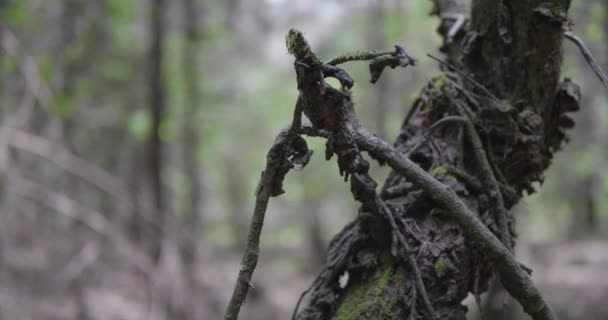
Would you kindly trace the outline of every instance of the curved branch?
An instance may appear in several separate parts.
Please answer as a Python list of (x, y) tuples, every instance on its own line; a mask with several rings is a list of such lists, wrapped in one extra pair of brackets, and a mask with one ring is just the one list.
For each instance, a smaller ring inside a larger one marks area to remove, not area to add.
[(582, 40), (570, 31), (564, 33), (564, 35), (567, 39), (571, 41), (578, 47), (582, 54), (585, 59), (591, 68), (602, 83), (605, 88), (608, 89), (608, 77), (593, 56), (590, 50), (586, 46)]
[(473, 241), (479, 249), (487, 255), (500, 275), (502, 283), (507, 290), (535, 320), (556, 320), (556, 316), (532, 281), (529, 275), (521, 266), (510, 252), (501, 242), (477, 217), (451, 189), (440, 182), (413, 162), (405, 157), (397, 150), (384, 141), (376, 137), (361, 127), (356, 127), (354, 131), (356, 140), (359, 146), (370, 153), (373, 157), (383, 160), (392, 168), (421, 189), (446, 210), (455, 221), (462, 227), (469, 239)]
[(252, 285), (251, 279), (257, 264), (259, 253), (260, 239), (267, 207), (270, 197), (274, 197), (283, 193), (282, 184), (284, 178), (288, 171), (296, 166), (295, 162), (302, 167), (306, 165), (312, 153), (307, 148), (304, 139), (297, 140), (301, 125), (302, 105), (301, 99), (298, 99), (295, 109), (291, 126), (280, 133), (268, 153), (266, 167), (262, 174), (256, 193), (256, 201), (248, 236), (246, 247), (242, 257), (240, 270), (236, 282), (234, 290), (225, 315), (225, 320), (236, 320), (249, 289)]

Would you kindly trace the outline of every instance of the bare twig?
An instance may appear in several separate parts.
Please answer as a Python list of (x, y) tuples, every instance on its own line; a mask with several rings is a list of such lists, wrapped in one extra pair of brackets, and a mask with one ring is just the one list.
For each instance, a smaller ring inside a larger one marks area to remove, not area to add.
[(608, 89), (608, 78), (603, 70), (597, 62), (593, 56), (591, 52), (584, 43), (583, 40), (578, 37), (571, 31), (568, 31), (563, 34), (567, 39), (571, 41), (578, 47), (586, 61), (599, 79), (602, 83), (605, 88)]
[(53, 94), (46, 82), (41, 77), (38, 66), (34, 58), (24, 53), (15, 34), (7, 27), (3, 25), (0, 25), (0, 45), (6, 54), (11, 57), (21, 59), (20, 67), (25, 80), (26, 86), (42, 107), (48, 110), (49, 106), (53, 99)]
[(416, 320), (417, 314), (417, 305), (416, 307), (417, 301), (417, 288), (416, 286), (412, 286), (411, 302), (410, 311), (409, 320)]
[(500, 103), (500, 99), (499, 99), (489, 90), (484, 86), (468, 75), (464, 72), (460, 70), (455, 66), (451, 65), (451, 64), (436, 57), (430, 54), (427, 54), (428, 57), (446, 66), (463, 77), (474, 85), (481, 90), (489, 97), (493, 100), (498, 103)]
[(474, 190), (479, 191), (483, 190), (482, 189), (482, 184), (477, 178), (462, 170), (450, 165), (449, 164), (446, 168), (447, 172), (457, 178), (463, 181), (466, 185)]
[(321, 280), (321, 277), (322, 273), (317, 276), (313, 282), (307, 289), (302, 292), (297, 302), (293, 312), (292, 315), (292, 320), (296, 320), (296, 319), (301, 303), (307, 294), (317, 286), (319, 281)]
[(414, 116), (417, 112), (420, 107), (420, 103), (415, 103), (408, 111), (408, 112), (402, 123), (401, 127), (404, 128), (408, 126)]
[(428, 296), (426, 288), (421, 274), (416, 261), (412, 255), (412, 251), (404, 236), (400, 231), (396, 223), (396, 221), (390, 208), (376, 195), (376, 201), (380, 204), (385, 216), (389, 223), (401, 246), (403, 247), (405, 260), (413, 275), (414, 281), (421, 297), (423, 304), (427, 310), (431, 319), (437, 319), (436, 313)]
[(480, 137), (472, 121), (472, 113), (467, 106), (460, 103), (457, 99), (450, 97), (452, 102), (458, 109), (461, 115), (465, 117), (465, 121), (466, 131), (473, 150), (474, 155), (479, 167), (482, 182), (487, 189), (494, 205), (492, 206), (495, 211), (496, 219), (499, 229), (501, 240), (508, 250), (512, 250), (511, 238), (508, 226), (508, 216), (500, 188), (486, 152)]
[(410, 148), (404, 153), (404, 157), (408, 158), (422, 146), (426, 143), (431, 136), (440, 128), (444, 125), (451, 123), (466, 123), (466, 118), (459, 116), (448, 116), (436, 122), (430, 127), (426, 130), (424, 136), (419, 139), (418, 143)]
[[(234, 290), (225, 315), (225, 320), (236, 320), (240, 311), (241, 306), (245, 299), (249, 289), (252, 285), (251, 280), (254, 271), (257, 264), (259, 253), (260, 238), (262, 230), (267, 207), (270, 197), (279, 195), (283, 192), (281, 186), (286, 173), (294, 166), (291, 161), (291, 157), (302, 151), (307, 153), (304, 157), (310, 157), (308, 150), (294, 150), (292, 145), (299, 132), (301, 124), (302, 106), (301, 98), (297, 101), (292, 124), (289, 128), (282, 131), (276, 139), (267, 156), (267, 163), (256, 192), (256, 202), (248, 235), (246, 247), (242, 257), (240, 269)], [(304, 159), (302, 165), (306, 165), (307, 159)]]

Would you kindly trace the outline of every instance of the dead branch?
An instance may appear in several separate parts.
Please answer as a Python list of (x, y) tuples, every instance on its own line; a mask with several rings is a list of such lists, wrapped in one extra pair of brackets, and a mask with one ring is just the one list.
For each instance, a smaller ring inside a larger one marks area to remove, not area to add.
[(246, 247), (242, 257), (240, 269), (234, 290), (225, 315), (225, 320), (237, 320), (241, 306), (247, 295), (249, 288), (253, 286), (251, 279), (258, 262), (260, 239), (267, 207), (270, 197), (275, 197), (283, 193), (282, 184), (286, 174), (293, 168), (303, 167), (307, 164), (312, 152), (308, 150), (305, 140), (298, 135), (301, 125), (302, 103), (299, 98), (295, 108), (292, 124), (289, 128), (285, 129), (278, 135), (268, 153), (266, 167), (263, 172), (256, 193), (256, 202), (248, 235)]
[(16, 36), (10, 29), (3, 25), (0, 25), (0, 42), (2, 49), (6, 52), (8, 56), (21, 59), (20, 67), (24, 77), (27, 86), (29, 90), (43, 108), (48, 109), (53, 98), (53, 94), (48, 85), (42, 80), (37, 63), (34, 58), (28, 55), (23, 52)]
[(493, 207), (495, 211), (496, 220), (499, 227), (501, 242), (510, 250), (512, 250), (512, 242), (508, 224), (508, 216), (501, 191), (487, 155), (478, 132), (473, 123), (473, 116), (471, 111), (467, 106), (462, 104), (456, 99), (451, 97), (452, 101), (457, 108), (459, 113), (466, 119), (465, 122), (466, 130), (469, 141), (471, 143), (474, 155), (480, 170), (481, 180), (494, 203)]
[(602, 83), (605, 88), (608, 89), (608, 78), (603, 70), (593, 56), (591, 52), (584, 43), (583, 40), (577, 37), (573, 32), (569, 31), (564, 33), (564, 36), (578, 47), (586, 61), (591, 68)]

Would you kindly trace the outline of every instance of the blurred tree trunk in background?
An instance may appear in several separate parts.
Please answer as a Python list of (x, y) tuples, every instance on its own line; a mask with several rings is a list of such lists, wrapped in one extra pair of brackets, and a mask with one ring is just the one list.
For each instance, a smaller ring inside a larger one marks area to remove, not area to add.
[(307, 222), (307, 237), (309, 240), (310, 246), (312, 253), (311, 266), (316, 270), (318, 266), (322, 266), (325, 260), (325, 252), (327, 247), (327, 243), (324, 237), (322, 210), (322, 203), (319, 198), (306, 201), (307, 205), (306, 204), (307, 212), (303, 213)]
[[(374, 101), (371, 105), (370, 112), (372, 112), (374, 116), (376, 133), (379, 137), (385, 140), (388, 138), (387, 127), (388, 104), (388, 100), (392, 98), (389, 94), (391, 79), (391, 75), (388, 73), (381, 77), (376, 85), (376, 89), (373, 94), (374, 96)], [(377, 0), (372, 13), (372, 22), (370, 25), (370, 32), (368, 33), (369, 41), (369, 48), (374, 48), (378, 50), (385, 50), (387, 46), (385, 31), (385, 15), (386, 7), (385, 0)]]
[(183, 153), (184, 171), (187, 182), (188, 195), (184, 209), (183, 220), (180, 225), (181, 232), (179, 236), (180, 242), (179, 246), (180, 256), (183, 263), (184, 292), (180, 295), (186, 299), (182, 305), (181, 315), (183, 319), (196, 319), (201, 318), (197, 311), (197, 301), (201, 298), (198, 294), (197, 271), (199, 243), (201, 236), (204, 195), (203, 191), (203, 177), (199, 155), (199, 150), (201, 146), (199, 126), (202, 107), (200, 95), (200, 53), (199, 47), (202, 33), (200, 20), (203, 15), (197, 0), (183, 0), (182, 7), (184, 42), (182, 63), (183, 67), (185, 102), (182, 133), (183, 139), (182, 147)]
[(185, 38), (183, 53), (183, 69), (185, 89), (185, 108), (183, 132), (184, 169), (189, 188), (189, 194), (184, 211), (185, 220), (184, 227), (184, 241), (181, 246), (182, 256), (188, 269), (193, 268), (196, 263), (198, 245), (202, 224), (202, 205), (204, 200), (201, 164), (199, 157), (200, 139), (199, 122), (202, 108), (200, 96), (200, 55), (199, 44), (201, 31), (199, 17), (203, 14), (200, 10), (196, 0), (183, 0), (183, 23)]
[(224, 0), (223, 2), (226, 27), (233, 32), (237, 31), (238, 23), (238, 16), (239, 10), (240, 0)]
[(57, 99), (62, 102), (55, 102), (57, 109), (66, 109), (64, 110), (55, 110), (62, 114), (61, 125), (61, 133), (62, 139), (69, 148), (73, 149), (74, 145), (72, 142), (73, 112), (73, 108), (67, 105), (71, 103), (73, 107), (74, 101), (69, 101), (74, 95), (74, 79), (76, 75), (76, 61), (72, 61), (79, 58), (67, 54), (77, 35), (76, 27), (78, 18), (82, 16), (83, 10), (82, 1), (74, 0), (62, 0), (60, 28), (61, 30), (60, 50), (58, 50), (59, 58), (61, 65), (60, 78), (58, 82)]
[[(150, 4), (150, 45), (148, 55), (149, 62), (148, 91), (148, 101), (151, 117), (151, 130), (148, 149), (149, 175), (154, 205), (156, 209), (154, 212), (154, 221), (158, 227), (153, 230), (157, 230), (164, 227), (166, 218), (163, 213), (166, 208), (164, 201), (164, 196), (162, 183), (163, 157), (163, 143), (161, 137), (162, 124), (165, 106), (165, 87), (163, 83), (164, 78), (163, 69), (165, 22), (165, 18), (167, 6), (165, 0), (152, 0)], [(151, 249), (151, 255), (155, 261), (159, 260), (161, 252), (162, 230), (160, 235), (156, 234), (148, 239)]]
[(227, 207), (229, 208), (229, 223), (231, 227), (232, 235), (231, 239), (234, 239), (234, 249), (238, 251), (243, 249), (247, 238), (248, 222), (248, 200), (251, 192), (248, 192), (248, 186), (246, 176), (243, 172), (242, 164), (240, 163), (241, 159), (238, 154), (238, 146), (232, 146), (225, 159), (223, 171), (225, 170), (224, 176), (226, 187), (225, 193), (228, 201)]
[[(562, 184), (563, 192), (568, 198), (571, 209), (571, 219), (569, 235), (573, 239), (592, 236), (598, 231), (598, 223), (597, 196), (596, 188), (599, 177), (597, 173), (597, 164), (589, 164), (582, 174), (576, 174), (569, 162), (563, 170), (573, 178)], [(585, 87), (587, 97), (584, 101), (583, 110), (576, 115), (577, 129), (574, 133), (576, 142), (574, 148), (582, 149), (579, 154), (584, 154), (592, 157), (596, 156), (596, 150), (598, 142), (599, 114), (597, 109), (598, 98), (591, 93), (595, 91), (604, 89), (599, 81), (593, 81)], [(582, 2), (578, 10), (591, 17), (598, 4), (604, 6), (606, 0), (597, 0)], [(601, 52), (604, 48), (597, 42), (591, 41), (591, 36), (580, 35), (586, 40), (593, 52)], [(588, 66), (581, 55), (577, 60), (583, 70)], [(605, 38), (608, 31), (605, 27), (602, 32)], [(605, 18), (601, 26), (608, 27), (607, 23)], [(586, 24), (596, 23), (593, 21), (585, 21)]]
[(586, 214), (585, 219), (588, 233), (595, 234), (598, 230), (598, 214), (596, 202), (596, 187), (597, 175), (595, 172), (590, 174), (583, 182), (583, 188), (585, 191), (585, 196), (583, 200), (584, 204), (583, 205), (584, 211)]
[[(79, 66), (88, 53), (94, 52), (91, 50), (84, 50), (81, 55), (77, 56), (68, 54), (71, 48), (77, 41), (79, 36), (77, 26), (79, 19), (83, 16), (85, 5), (82, 1), (74, 0), (63, 0), (61, 8), (60, 25), (61, 35), (59, 43), (61, 48), (58, 50), (60, 65), (60, 77), (57, 85), (57, 89), (53, 108), (56, 114), (51, 115), (60, 123), (61, 131), (60, 136), (62, 143), (70, 149), (75, 150), (76, 146), (74, 136), (75, 123), (74, 118), (76, 117), (75, 110), (76, 98), (75, 85), (77, 74), (82, 71)], [(80, 275), (69, 280), (67, 286), (73, 298), (78, 320), (90, 320), (90, 316), (84, 293), (85, 279)], [(61, 188), (68, 194), (77, 194), (78, 182), (63, 179), (59, 181), (64, 185)], [(84, 229), (81, 225), (76, 224), (72, 227), (80, 233)]]

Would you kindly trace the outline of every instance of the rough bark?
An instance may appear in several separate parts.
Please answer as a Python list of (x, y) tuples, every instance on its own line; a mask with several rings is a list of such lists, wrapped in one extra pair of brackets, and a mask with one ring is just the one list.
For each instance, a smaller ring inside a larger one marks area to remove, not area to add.
[[(580, 94), (577, 86), (568, 80), (559, 83), (562, 37), (567, 28), (569, 1), (475, 0), (469, 6), (467, 1), (436, 1), (434, 13), (443, 19), (439, 31), (444, 38), (442, 50), (456, 70), (448, 68), (428, 83), (414, 103), (415, 115), (404, 124), (394, 147), (446, 186), (447, 191), (421, 187), (416, 175), (408, 175), (404, 172), (390, 174), (380, 196), (395, 216), (413, 254), (438, 319), (466, 319), (466, 309), (461, 303), (468, 293), (480, 294), (486, 290), (495, 274), (503, 274), (502, 283), (509, 292), (517, 295), (527, 312), (537, 319), (552, 319), (551, 310), (505, 275), (505, 268), (521, 268), (494, 263), (496, 256), (445, 207), (439, 205), (444, 192), (454, 192), (485, 225), (510, 248), (516, 235), (514, 217), (507, 210), (517, 203), (524, 192), (533, 192), (532, 183), (543, 180), (543, 173), (566, 138), (564, 129), (572, 127), (572, 120), (564, 113), (578, 110)], [(362, 209), (360, 216), (336, 236), (330, 245), (324, 270), (313, 284), (308, 305), (297, 315), (297, 319), (429, 319), (410, 267), (392, 254), (389, 236), (392, 231), (383, 223), (373, 219)], [(429, 135), (428, 129), (445, 117), (462, 117), (474, 130), (458, 124), (446, 123)], [(343, 288), (338, 284), (338, 277), (348, 273), (348, 284)], [(359, 144), (373, 156), (375, 149)], [(388, 162), (394, 168), (401, 164)]]

